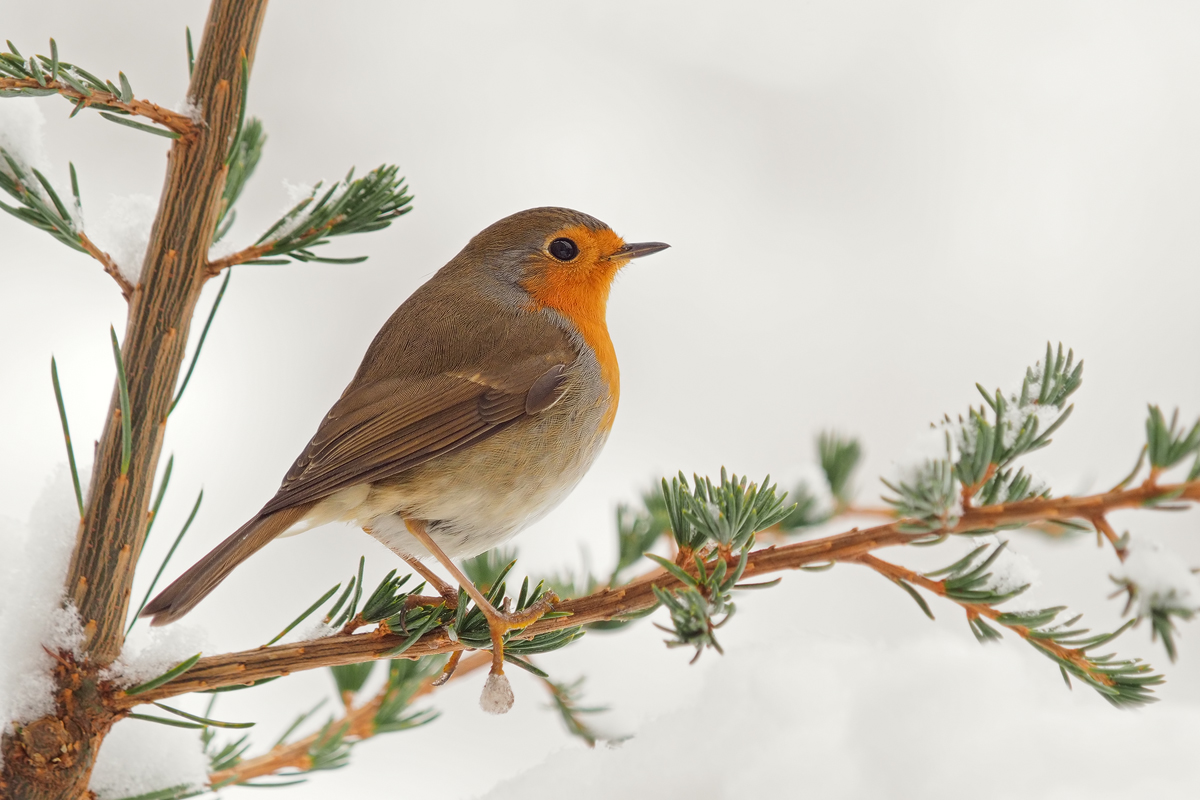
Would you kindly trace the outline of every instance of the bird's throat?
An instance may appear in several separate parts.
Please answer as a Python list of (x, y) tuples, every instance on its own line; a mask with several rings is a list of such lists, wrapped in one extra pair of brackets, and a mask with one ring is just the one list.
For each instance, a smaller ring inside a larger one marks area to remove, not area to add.
[(549, 308), (555, 310), (573, 324), (585, 342), (595, 354), (602, 377), (609, 388), (610, 404), (604, 419), (604, 429), (610, 427), (616, 412), (620, 389), (619, 370), (615, 351), (606, 325), (606, 307), (610, 289), (618, 267), (605, 262), (582, 274), (555, 270), (544, 273), (531, 280), (524, 286), (537, 308)]

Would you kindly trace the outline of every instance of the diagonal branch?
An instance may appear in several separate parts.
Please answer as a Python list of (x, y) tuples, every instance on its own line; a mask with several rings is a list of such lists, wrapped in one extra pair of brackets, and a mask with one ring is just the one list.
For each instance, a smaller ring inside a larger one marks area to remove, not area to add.
[[(880, 548), (930, 540), (930, 536), (991, 530), (1001, 526), (1025, 524), (1049, 520), (1092, 519), (1114, 510), (1149, 506), (1169, 500), (1200, 502), (1200, 479), (1183, 484), (1150, 486), (1081, 497), (1043, 498), (965, 510), (957, 525), (942, 532), (907, 532), (904, 519), (863, 530), (856, 529), (826, 537), (752, 551), (742, 577), (748, 578), (820, 563), (857, 560)], [(116, 690), (110, 701), (116, 709), (200, 690), (243, 684), (300, 670), (339, 665), (380, 658), (405, 641), (404, 636), (374, 631), (366, 634), (341, 634), (317, 640), (206, 657), (182, 676), (131, 698)], [(663, 570), (655, 570), (619, 587), (608, 588), (557, 605), (555, 609), (571, 615), (541, 620), (523, 631), (519, 637), (523, 639), (561, 629), (626, 617), (657, 606), (653, 588), (670, 589), (682, 587), (682, 582)], [(444, 630), (434, 630), (406, 649), (405, 657), (414, 658), (466, 649), (464, 644), (450, 639)]]
[(215, 275), (224, 269), (259, 259), (271, 252), (274, 241), (263, 244), (251, 246), (208, 263), (208, 270), (211, 275)]
[[(306, 737), (290, 743), (281, 743), (263, 755), (242, 761), (232, 767), (211, 773), (209, 779), (209, 787), (222, 787), (240, 784), (253, 779), (276, 774), (285, 769), (308, 770), (312, 767), (310, 751), (322, 736), (321, 730)], [(346, 738), (355, 741), (365, 740), (375, 735), (374, 720), (392, 687), (385, 685), (378, 694), (363, 705), (351, 709), (348, 705), (345, 715), (327, 727), (333, 729), (346, 728)], [(449, 680), (453, 680), (490, 664), (490, 653), (480, 652), (463, 659)], [(412, 694), (412, 699), (432, 693), (440, 686), (430, 677)]]
[(104, 271), (110, 275), (118, 284), (124, 297), (127, 301), (131, 298), (136, 287), (121, 273), (119, 267), (109, 254), (101, 249), (81, 230), (78, 234), (80, 243), (86, 251), (102, 264)]
[(182, 136), (188, 136), (197, 131), (198, 125), (191, 117), (164, 108), (148, 101), (133, 99), (127, 102), (121, 100), (119, 96), (109, 92), (91, 90), (90, 95), (80, 91), (63, 81), (47, 78), (44, 86), (35, 79), (30, 78), (24, 79), (0, 77), (0, 91), (28, 89), (38, 90), (49, 89), (72, 101), (78, 106), (87, 107), (91, 106), (121, 111), (131, 115), (147, 118)]
[(917, 572), (867, 554), (846, 560), (869, 567), (884, 576), (896, 582), (904, 581), (922, 588), (958, 604), (965, 609), (969, 618), (983, 616), (999, 623), (1057, 660), (1068, 662), (1100, 684), (1111, 686), (1114, 682), (1111, 676), (1100, 670), (1083, 649), (1067, 647), (1051, 639), (1037, 636), (1031, 628), (1023, 625), (1007, 624), (999, 619), (1005, 616), (1004, 612), (988, 604), (967, 602), (956, 599), (948, 594), (944, 580), (933, 580)]

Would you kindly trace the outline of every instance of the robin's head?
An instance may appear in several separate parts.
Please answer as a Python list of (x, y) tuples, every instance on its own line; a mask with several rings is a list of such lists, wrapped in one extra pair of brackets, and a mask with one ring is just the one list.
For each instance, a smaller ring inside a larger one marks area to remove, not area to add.
[(464, 252), (473, 252), (480, 264), (502, 280), (518, 285), (528, 293), (534, 305), (553, 308), (573, 319), (583, 316), (594, 316), (597, 308), (602, 316), (612, 281), (618, 270), (633, 259), (666, 249), (668, 245), (656, 242), (628, 244), (607, 225), (591, 216), (566, 208), (545, 207), (522, 211), (496, 222), (474, 237)]

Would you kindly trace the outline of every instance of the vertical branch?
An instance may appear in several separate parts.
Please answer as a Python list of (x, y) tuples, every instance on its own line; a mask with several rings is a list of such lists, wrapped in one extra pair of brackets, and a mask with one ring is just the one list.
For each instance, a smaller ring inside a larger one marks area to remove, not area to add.
[(196, 302), (207, 275), (205, 266), (225, 180), (225, 160), (231, 136), (239, 118), (244, 78), (241, 59), (252, 60), (267, 0), (213, 0), (189, 89), (189, 100), (200, 109), (205, 122), (194, 134), (177, 139), (171, 149), (161, 200), (139, 282), (131, 296), (123, 353), (128, 385), (131, 458), (127, 474), (122, 474), (122, 420), (116, 391), (97, 451), (87, 512), (76, 543), (66, 584), (67, 597), (77, 606), (90, 637), (85, 646), (92, 664), (102, 667), (115, 659), (121, 649), (134, 567), (140, 554), (156, 465)]
[(84, 621), (84, 660), (61, 656), (55, 672), (55, 711), (14, 731), (0, 731), (0, 796), (44, 800), (90, 796), (87, 787), (98, 748), (116, 718), (100, 686), (97, 674), (120, 654), (134, 571), (144, 539), (157, 462), (196, 303), (207, 275), (206, 263), (226, 179), (226, 158), (244, 94), (244, 83), (265, 14), (267, 0), (212, 0), (201, 46), (190, 81), (188, 98), (200, 111), (204, 122), (172, 144), (161, 198), (138, 285), (132, 288), (121, 360), (125, 369), (126, 410), (123, 414), (120, 385), (114, 391), (105, 427), (97, 446), (88, 500), (69, 568), (65, 591)]

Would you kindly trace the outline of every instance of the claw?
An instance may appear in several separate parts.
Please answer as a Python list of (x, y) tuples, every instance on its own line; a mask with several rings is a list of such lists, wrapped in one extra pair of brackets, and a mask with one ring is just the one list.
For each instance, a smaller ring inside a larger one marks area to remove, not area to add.
[[(504, 654), (504, 635), (509, 631), (522, 629), (534, 623), (550, 610), (560, 599), (552, 592), (547, 592), (532, 605), (520, 612), (512, 612), (508, 597), (501, 602), (502, 610), (496, 609), (487, 598), (463, 573), (429, 535), (424, 521), (405, 518), (404, 523), (409, 531), (450, 573), (487, 619), (492, 646), (492, 665), (480, 702), (486, 712), (499, 714), (507, 712), (513, 703), (512, 689), (503, 674)], [(446, 584), (419, 561), (398, 550), (396, 552), (432, 585), (437, 588), (450, 606)], [(457, 606), (458, 595), (456, 590), (452, 608)], [(443, 675), (440, 681), (448, 680), (449, 675)]]
[(439, 687), (448, 682), (454, 673), (463, 654), (464, 650), (457, 650), (452, 653), (440, 676), (432, 682), (431, 686)]
[(511, 630), (522, 630), (537, 621), (548, 612), (559, 599), (553, 592), (546, 592), (543, 596), (525, 610), (515, 613), (509, 612), (510, 600), (506, 597), (502, 604), (502, 611), (490, 606), (479, 606), (487, 619), (493, 645), (493, 660), (490, 675), (503, 675), (504, 651), (503, 636)]

